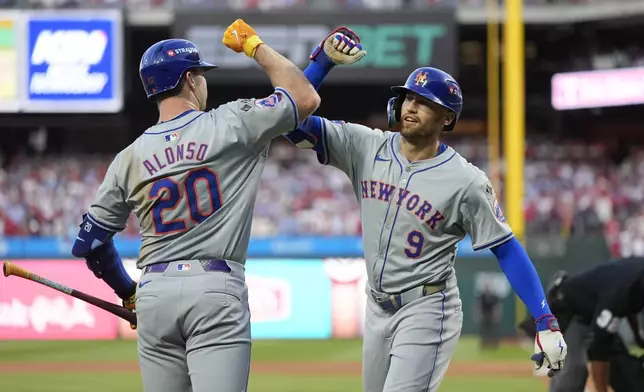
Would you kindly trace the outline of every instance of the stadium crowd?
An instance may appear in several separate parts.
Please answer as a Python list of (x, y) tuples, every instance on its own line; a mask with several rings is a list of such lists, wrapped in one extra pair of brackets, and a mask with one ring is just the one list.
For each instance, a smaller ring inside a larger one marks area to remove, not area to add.
[[(593, 233), (605, 233), (626, 252), (644, 254), (644, 150), (635, 151), (619, 164), (612, 164), (603, 145), (588, 145), (581, 142), (564, 144), (533, 140), (527, 143), (525, 174), (525, 214), (528, 233), (562, 235)], [(253, 236), (296, 235), (357, 235), (361, 233), (358, 206), (351, 186), (345, 175), (337, 169), (320, 165), (313, 153), (296, 149), (281, 140), (272, 145), (257, 199), (253, 227)], [(91, 201), (112, 157), (75, 155), (67, 157), (16, 156), (0, 170), (0, 236), (75, 236), (81, 216)], [(467, 159), (487, 172), (487, 149), (485, 141), (472, 138), (457, 138), (449, 143)], [(138, 227), (133, 215), (124, 235), (138, 235)], [(503, 183), (497, 191), (502, 199)]]

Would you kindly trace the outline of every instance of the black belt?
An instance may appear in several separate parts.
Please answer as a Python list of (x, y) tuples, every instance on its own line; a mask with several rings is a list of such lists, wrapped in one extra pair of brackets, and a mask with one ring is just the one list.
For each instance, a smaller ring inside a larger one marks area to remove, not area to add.
[[(210, 260), (200, 260), (198, 261), (201, 265), (204, 271), (208, 272), (215, 271), (231, 273), (231, 269), (226, 261), (221, 259), (214, 259)], [(171, 263), (169, 262), (162, 262), (146, 266), (143, 273), (164, 273), (167, 269)], [(189, 266), (192, 262), (185, 262), (185, 263), (178, 264), (184, 267)]]
[(394, 312), (401, 308), (408, 303), (420, 298), (434, 294), (443, 290), (446, 288), (446, 282), (444, 281), (438, 283), (422, 285), (400, 293), (394, 294), (388, 294), (371, 291), (372, 297), (378, 306), (383, 310), (387, 312)]

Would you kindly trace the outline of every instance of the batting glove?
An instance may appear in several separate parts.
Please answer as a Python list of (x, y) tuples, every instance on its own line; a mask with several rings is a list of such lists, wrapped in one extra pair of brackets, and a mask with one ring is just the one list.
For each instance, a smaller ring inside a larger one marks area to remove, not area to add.
[(552, 315), (545, 315), (536, 320), (537, 330), (534, 347), (535, 353), (531, 358), (535, 363), (535, 369), (540, 370), (545, 363), (549, 369), (548, 376), (553, 377), (558, 371), (562, 370), (567, 353), (567, 346), (559, 327), (557, 319)]
[[(133, 288), (134, 292), (131, 296), (126, 299), (121, 300), (124, 307), (130, 310), (134, 313), (136, 313), (136, 308), (135, 304), (136, 296), (136, 282), (133, 282)], [(130, 328), (135, 331), (137, 327), (135, 324), (130, 324)]]
[(310, 56), (310, 60), (319, 62), (324, 66), (329, 68), (341, 64), (352, 64), (363, 58), (367, 53), (360, 41), (360, 37), (352, 30), (345, 26), (341, 26), (329, 34), (314, 50)]
[(259, 37), (253, 28), (241, 19), (238, 19), (230, 25), (224, 33), (222, 40), (222, 43), (229, 48), (238, 53), (244, 52), (249, 58), (254, 58), (257, 49), (263, 42)]

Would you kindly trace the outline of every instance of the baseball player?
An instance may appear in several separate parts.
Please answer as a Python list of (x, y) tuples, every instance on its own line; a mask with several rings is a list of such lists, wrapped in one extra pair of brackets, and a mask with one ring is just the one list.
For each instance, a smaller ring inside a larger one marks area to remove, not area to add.
[[(344, 172), (352, 182), (361, 211), (364, 248), (368, 279), (366, 290), (368, 295), (363, 344), (363, 384), (366, 392), (398, 392), (437, 391), (455, 350), (462, 326), (463, 317), (454, 266), (458, 242), (467, 235), (471, 235), (474, 251), (490, 249), (497, 258), (511, 285), (536, 319), (537, 331), (532, 359), (537, 368), (547, 365), (550, 377), (562, 368), (567, 349), (556, 319), (551, 313), (541, 283), (530, 259), (506, 222), (492, 187), (485, 173), (468, 162), (449, 146), (440, 141), (441, 133), (453, 130), (461, 112), (463, 99), (459, 84), (447, 73), (435, 68), (423, 67), (412, 71), (404, 85), (391, 88), (396, 95), (389, 101), (388, 108), (391, 130), (398, 125), (400, 132), (384, 131), (342, 121), (333, 121), (317, 116), (309, 117), (285, 137), (298, 147), (314, 149), (320, 163), (333, 166)], [(334, 65), (318, 46), (311, 55), (312, 62), (304, 72), (316, 88)], [(336, 32), (333, 40), (343, 43), (339, 48), (350, 53), (359, 42), (359, 37)]]
[(139, 355), (143, 385), (146, 392), (238, 392), (246, 390), (249, 374), (251, 346), (250, 316), (244, 270), (255, 199), (271, 139), (292, 130), (318, 107), (320, 98), (300, 69), (264, 43), (251, 27), (239, 18), (223, 34), (223, 44), (255, 60), (266, 73), (275, 89), (272, 94), (262, 99), (240, 99), (206, 111), (207, 85), (203, 73), (218, 67), (204, 61), (195, 43), (182, 39), (169, 39), (154, 44), (143, 54), (140, 64), (140, 76), (148, 98), (157, 102), (160, 120), (114, 158), (83, 221), (72, 251), (75, 256), (85, 258), (90, 269), (114, 289), (117, 295), (132, 306), (136, 287), (124, 270), (112, 237), (124, 228), (132, 210), (140, 221), (142, 242), (136, 266), (143, 271), (135, 294)]
[[(644, 371), (640, 362), (630, 354), (619, 334), (619, 328), (623, 321), (628, 320), (638, 346), (644, 349), (644, 332), (639, 324), (638, 316), (644, 308), (644, 258), (633, 257), (604, 262), (574, 274), (569, 274), (563, 271), (557, 273), (547, 292), (547, 297), (554, 313), (561, 322), (560, 326), (569, 344), (569, 352), (565, 369), (551, 380), (549, 392), (584, 392), (589, 371), (597, 392), (607, 392), (610, 385), (615, 392), (630, 392), (644, 389)], [(527, 333), (532, 333), (533, 320), (527, 318), (519, 326)]]

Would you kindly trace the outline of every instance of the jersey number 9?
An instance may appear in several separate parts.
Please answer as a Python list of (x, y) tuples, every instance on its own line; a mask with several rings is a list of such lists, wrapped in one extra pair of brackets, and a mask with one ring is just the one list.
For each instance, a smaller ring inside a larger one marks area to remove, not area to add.
[[(155, 234), (167, 234), (185, 231), (188, 227), (186, 219), (178, 218), (167, 221), (163, 218), (164, 212), (180, 208), (185, 196), (189, 213), (190, 220), (197, 224), (199, 224), (220, 209), (223, 203), (219, 185), (218, 174), (208, 168), (201, 168), (189, 171), (181, 184), (168, 177), (158, 180), (152, 184), (149, 193), (149, 198), (155, 201), (151, 210)], [(198, 193), (197, 185), (201, 181), (205, 182), (207, 192), (205, 196)], [(203, 212), (201, 207), (202, 197), (207, 197), (210, 208)], [(162, 190), (166, 190), (165, 196)]]
[(410, 258), (417, 258), (421, 255), (424, 242), (424, 238), (423, 233), (417, 230), (413, 230), (408, 234), (407, 239), (407, 246), (404, 251), (405, 255)]

